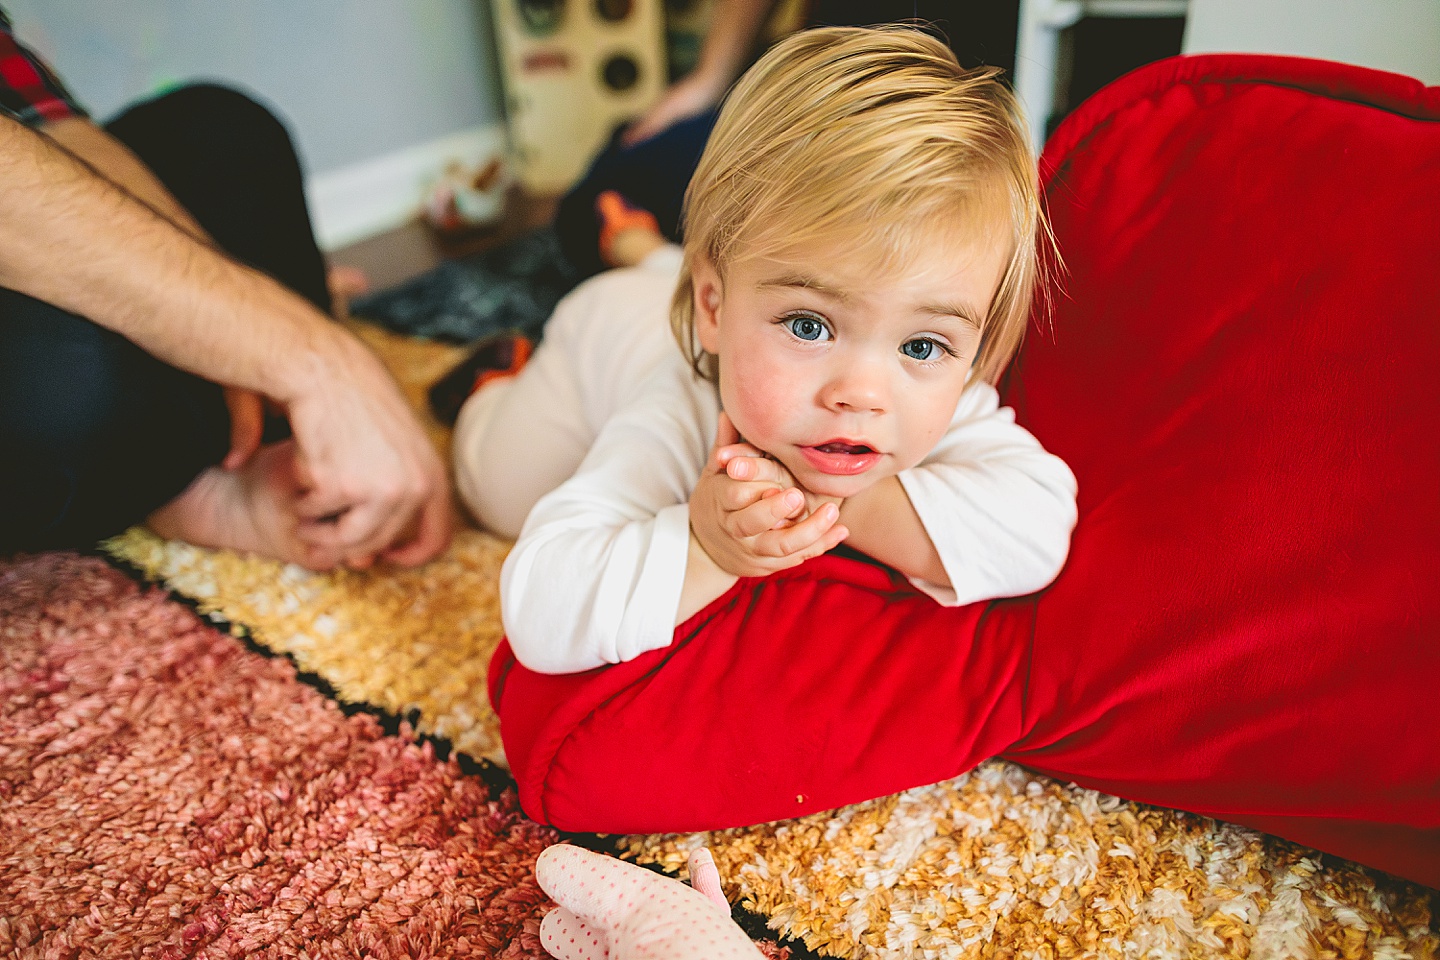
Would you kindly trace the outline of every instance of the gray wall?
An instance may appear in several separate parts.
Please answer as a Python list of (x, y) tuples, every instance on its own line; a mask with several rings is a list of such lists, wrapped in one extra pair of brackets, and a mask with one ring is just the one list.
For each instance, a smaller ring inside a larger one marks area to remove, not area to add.
[(488, 0), (0, 0), (13, 19), (20, 39), (41, 52), (98, 119), (129, 102), (181, 81), (216, 78), (258, 95), (288, 120), (309, 173), (325, 173), (503, 118)]
[(1428, 84), (1440, 84), (1440, 0), (1190, 0), (1184, 43), (1184, 52), (1262, 52), (1330, 59), (1413, 76)]

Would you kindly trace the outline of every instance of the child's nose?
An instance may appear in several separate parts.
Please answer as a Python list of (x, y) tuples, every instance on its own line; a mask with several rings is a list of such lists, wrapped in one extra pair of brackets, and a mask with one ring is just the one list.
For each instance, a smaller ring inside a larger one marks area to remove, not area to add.
[(870, 362), (845, 364), (826, 384), (823, 395), (823, 401), (826, 407), (841, 412), (873, 414), (886, 412), (889, 405), (890, 390), (888, 378), (881, 364)]

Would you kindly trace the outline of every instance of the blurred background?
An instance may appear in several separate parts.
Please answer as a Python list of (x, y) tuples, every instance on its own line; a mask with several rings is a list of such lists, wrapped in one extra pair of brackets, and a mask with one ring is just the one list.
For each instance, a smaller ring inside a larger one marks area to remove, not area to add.
[[(287, 120), (308, 172), (312, 211), (322, 248), (336, 252), (414, 223), (445, 172), (467, 174), (501, 158), (512, 193), (539, 198), (563, 192), (617, 125), (655, 102), (668, 82), (692, 64), (713, 13), (713, 0), (189, 0), (7, 0), (18, 37), (45, 56), (99, 120), (130, 102), (196, 79), (220, 80), (264, 100)], [(946, 28), (959, 50), (964, 30), (976, 35), (976, 56), (1010, 70), (1040, 141), (1065, 113), (1105, 83), (1145, 62), (1181, 52), (1254, 51), (1322, 57), (1377, 67), (1440, 84), (1440, 0), (990, 0), (949, 4)], [(767, 36), (804, 22), (804, 3), (778, 3)]]

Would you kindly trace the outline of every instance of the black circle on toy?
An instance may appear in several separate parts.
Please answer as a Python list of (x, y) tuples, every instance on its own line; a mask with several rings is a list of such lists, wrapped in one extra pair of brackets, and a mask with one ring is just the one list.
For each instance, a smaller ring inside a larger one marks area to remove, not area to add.
[(627, 54), (616, 54), (607, 59), (602, 68), (602, 78), (607, 87), (615, 91), (626, 91), (635, 85), (639, 78), (639, 67), (635, 60)]
[(629, 17), (633, 10), (633, 0), (595, 0), (596, 11), (602, 20), (613, 22), (620, 22)]

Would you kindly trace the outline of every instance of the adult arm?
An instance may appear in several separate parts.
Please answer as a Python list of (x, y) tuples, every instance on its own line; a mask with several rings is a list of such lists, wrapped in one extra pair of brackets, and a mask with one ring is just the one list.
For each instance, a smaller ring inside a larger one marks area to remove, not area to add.
[(634, 144), (654, 136), (677, 122), (696, 115), (716, 105), (747, 64), (766, 19), (777, 0), (721, 0), (716, 4), (695, 68), (668, 88), (660, 100), (625, 132), (624, 143)]
[(311, 305), (266, 276), (226, 258), (47, 138), (0, 116), (0, 160), (7, 173), (0, 185), (0, 284), (85, 317), (129, 339), (164, 362), (218, 383), (244, 388), (272, 398), (286, 409), (299, 447), (299, 467), (307, 493), (300, 505), (303, 537), (320, 549), (356, 556), (383, 553), (396, 562), (421, 562), (442, 548), (449, 534), (448, 502), (443, 469), (391, 378), (371, 353)]
[(1046, 586), (1063, 567), (1077, 515), (1075, 478), (1063, 461), (1044, 450), (1032, 435), (1014, 422), (1013, 411), (999, 406), (998, 395), (992, 386), (979, 382), (965, 390), (947, 433), (921, 464), (844, 501), (840, 520), (850, 529), (847, 544), (902, 572), (918, 587), (946, 606), (1029, 593)]
[[(84, 116), (69, 116), (43, 125), (40, 130), (53, 141), (90, 166), (96, 173), (115, 184), (186, 232), (209, 245), (215, 245), (207, 233), (145, 164), (124, 144)], [(261, 396), (256, 392), (232, 386), (225, 386), (225, 395), (231, 416), (231, 450), (222, 464), (227, 468), (236, 468), (244, 464), (260, 446), (264, 427), (264, 408)]]

